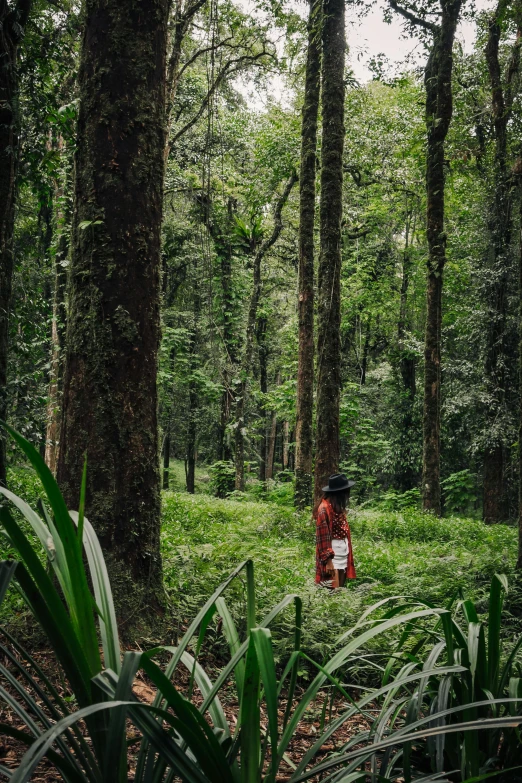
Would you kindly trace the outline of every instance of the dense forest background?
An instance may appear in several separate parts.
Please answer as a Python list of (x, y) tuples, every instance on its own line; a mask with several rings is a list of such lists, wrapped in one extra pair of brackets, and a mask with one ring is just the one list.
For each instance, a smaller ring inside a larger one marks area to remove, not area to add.
[[(121, 41), (107, 54), (92, 29), (104, 3), (36, 2), (1, 3), (4, 54), (3, 124), (12, 134), (3, 146), (3, 179), (11, 167), (2, 238), (2, 324), (8, 311), (8, 341), (2, 341), (2, 417), (37, 445), (70, 498), (76, 497), (85, 450), (93, 483), (88, 494), (95, 518), (102, 513), (95, 485), (114, 492), (114, 504), (125, 492), (138, 494), (149, 509), (141, 535), (158, 516), (159, 460), (163, 489), (169, 488), (171, 460), (184, 462), (187, 492), (194, 493), (196, 465), (209, 467), (212, 491), (222, 497), (262, 496), (278, 488), (301, 507), (312, 504), (312, 430), (301, 431), (305, 407), (311, 423), (314, 387), (329, 400), (317, 400), (316, 488), (334, 468), (357, 480), (354, 498), (359, 505), (385, 501), (392, 510), (423, 504), (436, 513), (483, 515), (487, 522), (516, 520), (519, 514), (520, 175), (521, 171), (520, 3), (503, 1), (485, 8), (445, 0), (381, 8), (387, 20), (398, 15), (417, 49), (417, 62), (398, 67), (376, 52), (370, 61), (373, 79), (359, 83), (341, 46), (342, 74), (331, 72), (323, 54), (335, 50), (317, 7), (266, 2), (249, 7), (226, 0), (175, 2), (161, 11), (166, 53), (148, 102), (143, 97), (140, 141), (119, 150), (114, 130), (128, 95), (119, 95), (117, 69), (129, 54), (131, 22), (121, 22)], [(328, 215), (339, 212), (339, 269), (321, 243)], [(317, 145), (306, 152), (308, 120), (315, 82)], [(336, 174), (340, 201), (329, 189), (327, 155), (343, 154)], [(475, 26), (475, 42), (464, 48), (455, 31), (460, 18)], [(335, 121), (345, 130), (336, 154), (324, 131)], [(310, 182), (317, 215), (305, 224), (303, 207)], [(315, 288), (316, 323), (298, 307)], [(149, 363), (129, 369), (138, 345), (148, 345)], [(146, 234), (140, 223), (161, 214), (161, 235)], [(116, 546), (112, 518), (102, 524), (108, 549)], [(126, 167), (133, 173), (119, 202), (118, 175)], [(161, 253), (159, 277), (140, 253)], [(115, 80), (98, 91), (103, 68), (115, 67)], [(105, 201), (93, 207), (92, 195), (101, 183), (104, 172)], [(111, 407), (127, 383), (129, 394), (117, 415)], [(107, 227), (111, 220), (122, 229), (118, 247)], [(156, 161), (138, 177), (140, 154)], [(357, 22), (348, 28), (348, 44), (357, 37)], [(16, 453), (7, 448), (7, 466), (16, 466)], [(330, 319), (329, 300), (338, 308), (338, 322)], [(139, 223), (139, 241), (124, 243)], [(306, 340), (309, 374), (302, 375)], [(103, 262), (102, 284), (91, 287)], [(354, 5), (362, 18), (369, 7)], [(326, 423), (324, 410), (339, 418)], [(324, 462), (329, 441), (333, 458)]]
[[(0, 0), (0, 778), (24, 781), (183, 781), (187, 783), (403, 783), (439, 781), (521, 783), (522, 733), (522, 0), (248, 0)], [(327, 480), (340, 471), (355, 480), (340, 534), (330, 504), (319, 505)], [(378, 18), (411, 52), (403, 62), (387, 58), (374, 41), (367, 20)], [(335, 533), (347, 536), (349, 567), (328, 581)]]

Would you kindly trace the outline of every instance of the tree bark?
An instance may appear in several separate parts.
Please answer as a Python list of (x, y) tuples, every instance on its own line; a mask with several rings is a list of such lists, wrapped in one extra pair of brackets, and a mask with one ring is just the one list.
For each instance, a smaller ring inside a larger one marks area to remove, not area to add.
[[(519, 235), (519, 254), (518, 258), (519, 264), (519, 369), (519, 392), (520, 396), (519, 403), (519, 436), (518, 440), (519, 480), (518, 513), (518, 555), (516, 569), (522, 572), (522, 226)], [(522, 186), (519, 182), (519, 206), (520, 218), (522, 221)]]
[[(18, 95), (17, 58), (19, 45), (23, 36), (23, 29), (28, 19), (32, 4), (30, 0), (20, 0), (13, 4), (8, 4), (6, 0), (0, 0), (0, 421), (7, 420), (7, 381), (9, 322), (14, 264), (13, 251), (13, 237), (19, 152), (20, 120), (18, 106)], [(6, 444), (3, 431), (0, 431), (0, 485), (6, 485)]]
[(288, 470), (289, 462), (289, 422), (285, 420), (282, 426), (282, 470), (284, 471)]
[(521, 3), (515, 3), (514, 8), (518, 21), (517, 37), (512, 49), (505, 79), (503, 81), (499, 53), (501, 34), (501, 22), (506, 10), (506, 0), (501, 0), (489, 23), (488, 39), (485, 52), (490, 84), (492, 103), (492, 126), (495, 148), (495, 156), (493, 168), (493, 195), (488, 211), (488, 230), (489, 244), (485, 266), (486, 272), (485, 287), (487, 319), (486, 350), (484, 373), (488, 399), (487, 410), (487, 440), (484, 451), (483, 494), (483, 517), (485, 522), (492, 523), (498, 522), (505, 518), (504, 464), (506, 420), (506, 393), (509, 373), (505, 369), (512, 365), (514, 357), (510, 354), (507, 337), (507, 308), (508, 290), (512, 277), (511, 243), (513, 228), (513, 202), (516, 191), (516, 183), (508, 166), (508, 131), (514, 93), (514, 87), (520, 66), (521, 20)]
[[(267, 317), (258, 318), (256, 334), (258, 345), (259, 361), (260, 383), (260, 389), (263, 402), (268, 389), (267, 362), (268, 360), (268, 347), (266, 338), (267, 322)], [(261, 432), (259, 439), (259, 464), (258, 477), (263, 483), (266, 479), (266, 462), (267, 440), (267, 414), (262, 403), (259, 408), (259, 417), (262, 423)]]
[(452, 89), (453, 44), (462, 0), (441, 0), (441, 24), (435, 28), (433, 43), (425, 70), (427, 149), (426, 189), (427, 197), (428, 280), (427, 287), (427, 311), (424, 354), (425, 362), (423, 430), (423, 507), (437, 515), (441, 514), (440, 458), (441, 341), (443, 273), (446, 260), (446, 235), (444, 229), (444, 190), (445, 186), (444, 153), (445, 140), (450, 126), (453, 110)]
[(162, 601), (162, 572), (160, 552), (160, 479), (159, 475), (156, 378), (159, 337), (160, 252), (165, 134), (165, 85), (168, 0), (87, 0), (79, 79), (80, 106), (79, 110), (66, 363), (58, 477), (69, 507), (77, 507), (85, 452), (88, 458), (86, 512), (96, 530), (108, 563), (120, 621), (125, 625), (147, 617), (144, 607), (159, 608)]
[(341, 238), (344, 126), (345, 0), (325, 0), (323, 8), (322, 63), (322, 135), (320, 225), (320, 253), (318, 273), (318, 308), (317, 407), (314, 503), (321, 497), (321, 488), (327, 481), (329, 475), (338, 471), (340, 454), (339, 422), (341, 349), (340, 342), (340, 296)]
[(162, 487), (165, 491), (169, 489), (169, 480), (170, 458), (171, 441), (170, 428), (170, 421), (168, 421), (167, 428), (164, 436), (163, 451), (163, 468)]
[[(51, 327), (51, 349), (45, 445), (45, 461), (52, 473), (56, 475), (59, 450), (60, 425), (61, 417), (61, 398), (63, 386), (64, 353), (65, 347), (66, 319), (67, 262), (69, 253), (69, 232), (66, 228), (70, 218), (69, 210), (63, 208), (65, 193), (68, 186), (65, 176), (55, 183), (54, 201), (55, 207), (55, 231), (58, 235), (54, 260), (54, 276), (53, 311)], [(63, 154), (64, 143), (61, 137), (58, 143), (58, 151)]]
[(261, 264), (264, 257), (277, 240), (283, 228), (282, 217), (282, 211), (297, 180), (297, 174), (293, 170), (286, 184), (283, 193), (276, 201), (274, 209), (274, 226), (270, 235), (261, 245), (255, 254), (253, 264), (253, 287), (250, 302), (241, 371), (241, 384), (236, 398), (235, 463), (236, 469), (235, 488), (240, 491), (244, 490), (245, 423), (245, 415), (248, 378), (251, 369), (253, 353), (255, 328), (257, 319), (257, 312), (261, 291)]
[(273, 479), (275, 451), (277, 424), (277, 416), (274, 410), (270, 415), (267, 434), (267, 440), (266, 463), (265, 474), (266, 480)]
[(221, 397), (220, 416), (218, 435), (217, 453), (220, 460), (231, 460), (232, 452), (227, 436), (227, 429), (230, 419), (234, 398), (232, 390), (232, 381), (238, 362), (238, 345), (235, 325), (237, 317), (237, 303), (234, 295), (232, 262), (233, 256), (232, 230), (234, 211), (234, 203), (232, 199), (228, 201), (224, 228), (213, 213), (213, 205), (206, 196), (202, 194), (200, 201), (203, 221), (213, 241), (220, 272), (222, 323), (221, 337), (225, 354), (222, 375), (222, 383), (223, 389)]
[(313, 449), (314, 340), (314, 236), (315, 214), (318, 113), (320, 94), (321, 40), (321, 18), (322, 0), (310, 0), (308, 27), (308, 46), (306, 68), (304, 101), (302, 115), (300, 186), (298, 312), (299, 331), (296, 428), (295, 433), (295, 506), (301, 510), (312, 503)]
[(189, 390), (189, 410), (187, 440), (187, 463), (186, 484), (187, 492), (191, 494), (195, 493), (195, 478), (197, 435), (197, 426), (199, 402), (197, 384), (195, 373), (197, 369), (197, 363), (199, 340), (199, 324), (201, 304), (198, 282), (198, 267), (196, 262), (194, 268), (193, 301), (193, 324), (189, 354), (190, 369)]

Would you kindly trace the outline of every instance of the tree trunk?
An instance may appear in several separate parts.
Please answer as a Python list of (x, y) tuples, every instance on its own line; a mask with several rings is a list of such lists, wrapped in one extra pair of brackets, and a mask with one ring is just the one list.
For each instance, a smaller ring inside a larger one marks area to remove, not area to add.
[(197, 424), (198, 400), (197, 392), (193, 381), (191, 381), (189, 392), (189, 416), (187, 438), (187, 459), (186, 486), (187, 492), (191, 494), (195, 494), (195, 477), (196, 455)]
[[(7, 377), (9, 322), (14, 264), (13, 251), (13, 237), (19, 151), (19, 130), (17, 56), (18, 48), (31, 7), (31, 0), (20, 0), (16, 3), (8, 5), (7, 0), (0, 0), (0, 421), (7, 420)], [(6, 485), (6, 445), (4, 433), (0, 431), (0, 485)]]
[(513, 226), (513, 199), (516, 191), (515, 182), (508, 167), (507, 155), (509, 121), (512, 114), (513, 88), (518, 74), (520, 61), (520, 23), (521, 7), (519, 2), (514, 4), (519, 23), (516, 40), (513, 46), (504, 86), (502, 82), (502, 69), (499, 56), (501, 33), (501, 22), (505, 9), (502, 1), (490, 21), (488, 39), (485, 51), (490, 83), (492, 102), (492, 128), (495, 145), (495, 157), (493, 167), (493, 195), (488, 211), (488, 228), (489, 242), (484, 290), (486, 299), (487, 325), (485, 366), (485, 382), (488, 395), (487, 412), (487, 428), (488, 436), (484, 451), (483, 491), (484, 498), (483, 511), (484, 521), (490, 523), (498, 522), (505, 518), (504, 465), (505, 438), (506, 426), (502, 426), (508, 415), (506, 408), (506, 393), (509, 373), (505, 370), (513, 364), (514, 359), (509, 350), (506, 330), (508, 289), (512, 273), (511, 243)]
[(277, 416), (275, 411), (273, 411), (270, 416), (270, 420), (268, 428), (267, 437), (266, 466), (265, 472), (266, 480), (272, 479), (274, 470), (275, 446), (276, 442), (277, 420)]
[(433, 44), (425, 71), (426, 102), (427, 154), (426, 185), (427, 205), (428, 272), (427, 295), (427, 311), (424, 354), (425, 362), (423, 431), (423, 507), (437, 515), (441, 513), (440, 463), (440, 405), (441, 383), (441, 336), (443, 273), (446, 259), (446, 236), (444, 230), (444, 194), (445, 182), (444, 159), (444, 145), (451, 121), (453, 108), (452, 90), (453, 43), (462, 0), (441, 0), (442, 17), (440, 26), (435, 27)]
[(366, 326), (366, 331), (361, 364), (361, 368), (360, 385), (362, 386), (366, 384), (366, 380), (368, 360), (369, 350), (370, 346), (371, 328), (371, 317), (369, 317)]
[[(56, 212), (55, 219), (55, 230), (58, 234), (54, 264), (54, 278), (53, 311), (51, 330), (51, 350), (47, 412), (47, 421), (45, 443), (45, 461), (52, 473), (56, 475), (58, 461), (61, 413), (61, 398), (63, 386), (64, 352), (65, 347), (66, 317), (67, 262), (69, 251), (69, 233), (67, 229), (68, 220), (69, 216), (63, 208), (63, 203), (67, 181), (56, 182), (54, 198)], [(58, 152), (63, 153), (63, 141), (60, 137), (58, 145)]]
[[(518, 258), (519, 262), (519, 392), (520, 396), (519, 403), (519, 429), (518, 448), (519, 470), (519, 497), (518, 520), (518, 555), (516, 567), (518, 571), (522, 571), (522, 228), (519, 233), (519, 254)], [(522, 221), (522, 185), (519, 189), (519, 197), (520, 201), (519, 206), (520, 218)]]
[(317, 424), (314, 499), (316, 503), (321, 496), (321, 487), (327, 482), (329, 475), (338, 471), (340, 454), (339, 421), (340, 389), (340, 288), (344, 118), (345, 14), (344, 0), (325, 0), (323, 12), (322, 68), (322, 143), (321, 166), (320, 239), (320, 254), (318, 276)]
[(119, 617), (124, 625), (147, 617), (144, 607), (158, 608), (162, 600), (162, 572), (160, 552), (160, 487), (157, 415), (157, 359), (159, 340), (160, 255), (164, 151), (165, 82), (168, 0), (88, 0), (79, 75), (80, 109), (79, 113), (71, 261), (70, 294), (58, 477), (69, 507), (77, 507), (85, 452), (88, 458), (86, 511), (97, 532), (108, 561)]
[(170, 458), (171, 443), (170, 426), (170, 420), (167, 425), (167, 429), (165, 433), (164, 439), (163, 450), (163, 470), (162, 487), (165, 491), (169, 489), (169, 480)]
[(199, 324), (201, 304), (198, 283), (198, 270), (197, 263), (195, 263), (194, 270), (193, 301), (193, 326), (189, 354), (190, 367), (189, 392), (189, 410), (187, 440), (187, 463), (186, 484), (187, 492), (191, 494), (195, 493), (195, 478), (198, 412), (199, 405), (198, 392), (195, 376), (197, 365), (199, 341)]
[(310, 0), (308, 27), (308, 46), (306, 68), (305, 89), (302, 119), (300, 185), (299, 262), (298, 305), (299, 337), (297, 391), (297, 410), (295, 440), (295, 506), (301, 510), (312, 503), (313, 448), (314, 333), (314, 235), (315, 213), (318, 111), (320, 94), (321, 40), (321, 16), (322, 0)]
[[(63, 380), (63, 352), (65, 345), (65, 296), (67, 276), (66, 270), (57, 254), (55, 261), (55, 275), (51, 332), (51, 352), (49, 386), (47, 408), (47, 420), (45, 444), (45, 461), (51, 472), (56, 475), (59, 450), (61, 399)], [(64, 235), (64, 241), (59, 244), (65, 247), (68, 238)]]
[(253, 286), (250, 302), (241, 371), (241, 380), (240, 387), (236, 396), (235, 463), (236, 469), (235, 488), (240, 491), (244, 491), (244, 468), (246, 424), (245, 420), (246, 400), (248, 388), (248, 380), (251, 367), (253, 354), (255, 329), (257, 318), (257, 310), (261, 293), (261, 263), (265, 255), (277, 240), (283, 227), (282, 218), (282, 210), (297, 179), (297, 173), (293, 171), (288, 180), (281, 196), (277, 199), (274, 210), (274, 226), (270, 235), (261, 245), (255, 254), (253, 265)]
[(289, 422), (284, 420), (282, 427), (282, 470), (284, 471), (288, 470), (289, 462)]
[(222, 340), (225, 353), (222, 375), (222, 383), (223, 389), (221, 397), (220, 416), (217, 450), (219, 459), (229, 461), (232, 457), (232, 452), (227, 435), (227, 428), (229, 423), (234, 400), (234, 396), (231, 387), (238, 361), (237, 340), (235, 325), (237, 314), (237, 302), (234, 295), (232, 262), (233, 256), (232, 229), (234, 213), (234, 201), (230, 199), (227, 206), (226, 225), (224, 229), (214, 217), (212, 209), (212, 204), (207, 197), (201, 196), (202, 219), (213, 241), (220, 270), (222, 325)]
[(259, 464), (258, 477), (263, 483), (266, 479), (266, 462), (267, 440), (267, 413), (263, 406), (264, 399), (268, 389), (267, 371), (268, 349), (266, 337), (267, 323), (267, 318), (263, 317), (258, 319), (256, 334), (258, 345), (260, 380), (260, 390), (262, 395), (262, 399), (259, 408), (259, 418), (262, 423), (259, 441)]

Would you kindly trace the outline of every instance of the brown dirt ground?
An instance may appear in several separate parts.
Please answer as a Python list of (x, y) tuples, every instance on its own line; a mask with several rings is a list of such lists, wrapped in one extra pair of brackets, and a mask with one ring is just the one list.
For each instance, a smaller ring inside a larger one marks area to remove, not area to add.
[[(309, 706), (290, 744), (287, 756), (297, 765), (304, 753), (315, 741), (320, 728), (320, 720), (325, 700), (330, 698), (326, 691), (322, 691)], [(339, 747), (356, 734), (367, 729), (369, 725), (363, 716), (355, 716), (344, 724), (322, 748), (315, 760), (320, 760)], [(64, 681), (57, 669), (52, 652), (44, 650), (32, 651), (33, 658), (51, 680), (61, 696), (70, 696), (64, 686)], [(0, 765), (12, 770), (16, 769), (25, 750), (24, 744), (0, 733)], [(227, 682), (219, 697), (232, 730), (237, 721), (238, 706), (236, 693), (232, 682)], [(44, 761), (38, 767), (32, 777), (33, 783), (53, 783), (62, 779), (57, 774), (50, 762)], [(142, 675), (139, 674), (133, 692), (142, 702), (151, 703), (156, 692)], [(20, 730), (28, 729), (11, 709), (0, 702), (0, 722), (7, 723)], [(187, 671), (180, 667), (173, 681), (182, 694), (187, 692), (189, 676)], [(333, 705), (328, 707), (326, 720), (335, 718), (347, 705), (343, 698), (335, 698)], [(292, 767), (283, 761), (277, 779), (278, 783), (286, 783), (292, 772)], [(203, 665), (207, 670), (211, 679), (215, 679), (219, 670), (214, 661), (202, 661)], [(128, 781), (134, 780), (134, 761), (131, 749), (130, 754)], [(129, 723), (128, 738), (137, 737), (137, 732)], [(264, 730), (267, 726), (266, 714), (262, 708), (261, 724)], [(196, 704), (202, 700), (199, 693), (196, 689), (192, 698)], [(282, 722), (286, 701), (282, 698), (280, 717)], [(12, 693), (12, 687), (0, 680), (0, 684)], [(296, 693), (297, 699), (306, 687), (306, 682)], [(6, 658), (2, 662), (11, 669)]]

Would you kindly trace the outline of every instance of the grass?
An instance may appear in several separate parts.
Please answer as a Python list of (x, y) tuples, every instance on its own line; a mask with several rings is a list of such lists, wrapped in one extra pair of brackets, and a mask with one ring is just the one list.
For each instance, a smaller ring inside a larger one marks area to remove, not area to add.
[[(439, 519), (412, 509), (401, 513), (354, 509), (349, 514), (358, 579), (336, 595), (315, 587), (315, 531), (309, 514), (296, 514), (292, 508), (265, 502), (219, 500), (211, 496), (169, 492), (164, 495), (162, 540), (165, 580), (174, 614), (182, 624), (195, 614), (196, 609), (237, 563), (249, 556), (254, 560), (259, 613), (266, 611), (288, 593), (298, 593), (304, 600), (304, 649), (316, 659), (325, 659), (339, 634), (355, 623), (365, 609), (381, 599), (393, 596), (409, 596), (444, 606), (460, 589), (468, 598), (485, 599), (491, 577), (496, 572), (512, 574), (516, 559), (516, 529), (506, 525), (487, 526), (478, 520), (455, 518)], [(280, 658), (286, 655), (289, 632), (282, 623), (277, 649)], [(237, 595), (237, 617), (241, 617), (243, 596)]]
[[(260, 488), (253, 481), (240, 499), (220, 500), (209, 495), (209, 476), (206, 470), (197, 470), (195, 496), (184, 493), (184, 469), (182, 461), (171, 463), (171, 486), (176, 490), (163, 493), (162, 545), (165, 581), (173, 621), (172, 638), (181, 635), (204, 601), (237, 564), (248, 557), (254, 559), (259, 618), (288, 593), (298, 593), (304, 600), (304, 649), (318, 661), (328, 657), (338, 636), (357, 621), (364, 610), (381, 599), (393, 596), (409, 596), (443, 605), (460, 590), (468, 597), (485, 601), (491, 577), (496, 572), (512, 575), (516, 559), (517, 537), (515, 528), (507, 525), (486, 526), (478, 520), (453, 517), (441, 520), (411, 509), (398, 512), (354, 508), (349, 513), (358, 578), (344, 590), (334, 595), (314, 585), (315, 557), (315, 529), (309, 514), (296, 514), (291, 505), (291, 484), (276, 484), (267, 495), (271, 501), (254, 499)], [(35, 507), (39, 495), (38, 483), (31, 470), (21, 467), (10, 473), (10, 488)], [(289, 614), (287, 624), (283, 619), (276, 632), (276, 653), (283, 660), (290, 649), (292, 629)], [(12, 597), (3, 606), (23, 624), (24, 609), (19, 598), (11, 591)], [(235, 587), (236, 594), (230, 603), (240, 624), (244, 615), (244, 593)], [(214, 625), (212, 651), (219, 654), (225, 642)], [(361, 680), (367, 680), (372, 662), (361, 662)], [(520, 619), (507, 616), (506, 630), (520, 626)], [(521, 613), (518, 603), (513, 610)]]

